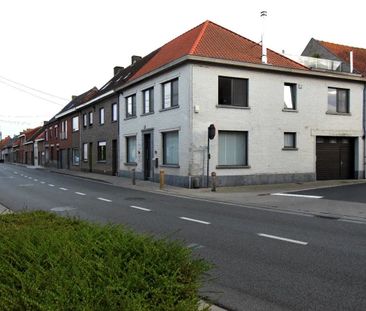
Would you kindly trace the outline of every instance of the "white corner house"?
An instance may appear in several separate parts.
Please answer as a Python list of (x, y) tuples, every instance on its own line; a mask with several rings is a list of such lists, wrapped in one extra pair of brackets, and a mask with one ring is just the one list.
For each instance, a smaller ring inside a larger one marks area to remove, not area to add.
[[(270, 183), (311, 181), (318, 179), (342, 179), (365, 178), (365, 148), (363, 119), (365, 79), (359, 75), (325, 71), (313, 71), (271, 50), (263, 51), (261, 46), (210, 21), (206, 21), (166, 44), (149, 55), (141, 69), (130, 78), (128, 82), (119, 88), (120, 121), (119, 126), (119, 176), (130, 176), (133, 168), (137, 178), (159, 181), (159, 171), (164, 170), (166, 183), (186, 187), (205, 187), (207, 178), (207, 161), (208, 127), (213, 123), (217, 134), (210, 142), (209, 174), (216, 172), (218, 186), (225, 186)], [(264, 52), (268, 61), (261, 57)]]

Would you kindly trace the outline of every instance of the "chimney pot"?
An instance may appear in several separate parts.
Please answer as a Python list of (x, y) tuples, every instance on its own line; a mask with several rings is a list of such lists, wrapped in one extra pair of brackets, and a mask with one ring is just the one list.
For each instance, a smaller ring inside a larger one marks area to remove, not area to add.
[(124, 70), (124, 67), (119, 66), (115, 66), (114, 69), (114, 77), (116, 75), (123, 70)]
[(131, 58), (131, 63), (132, 65), (138, 61), (142, 59), (142, 57), (141, 56), (133, 55)]

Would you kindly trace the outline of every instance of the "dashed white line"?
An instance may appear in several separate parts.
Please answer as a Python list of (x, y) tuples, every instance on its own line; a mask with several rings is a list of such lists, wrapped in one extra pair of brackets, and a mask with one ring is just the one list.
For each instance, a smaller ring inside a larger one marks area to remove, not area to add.
[(346, 222), (360, 224), (366, 224), (365, 222), (355, 220), (347, 219), (339, 219), (336, 221)]
[(69, 189), (61, 187), (58, 189), (65, 191), (67, 191)]
[(107, 202), (111, 202), (113, 201), (105, 198), (99, 197), (96, 199)]
[(179, 217), (180, 219), (189, 221), (194, 222), (195, 222), (208, 225), (212, 223), (200, 220), (190, 218), (184, 217)]
[(282, 196), (293, 197), (306, 198), (319, 199), (323, 198), (323, 196), (307, 195), (294, 194), (286, 193), (273, 193), (270, 195), (277, 196)]
[(81, 192), (75, 192), (75, 194), (83, 196), (87, 195), (86, 194)]
[(137, 206), (129, 206), (132, 208), (144, 211), (149, 212), (152, 210), (150, 209), (149, 209)]
[(33, 177), (29, 177), (27, 178), (31, 180), (32, 178)]
[(35, 179), (33, 180), (37, 182), (38, 180), (39, 179)]
[(44, 181), (40, 181), (41, 184), (45, 184), (45, 182)]
[(48, 184), (48, 186), (53, 187), (56, 185), (50, 184)]
[(258, 233), (258, 236), (274, 239), (283, 241), (298, 244), (303, 245), (307, 245), (308, 243), (309, 242), (305, 242), (297, 240), (290, 239), (282, 237), (271, 235), (266, 234), (262, 233)]

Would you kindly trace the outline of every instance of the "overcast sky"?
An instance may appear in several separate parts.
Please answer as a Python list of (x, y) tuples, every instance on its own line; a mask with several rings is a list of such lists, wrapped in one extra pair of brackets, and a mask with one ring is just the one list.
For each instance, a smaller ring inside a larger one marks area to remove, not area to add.
[[(260, 41), (261, 27), (260, 10), (268, 10), (266, 37), (267, 47), (279, 52), (283, 50), (289, 54), (300, 54), (311, 37), (327, 41), (366, 48), (366, 37), (363, 33), (364, 27), (364, 11), (360, 1), (350, 0), (339, 5), (336, 1), (257, 0), (253, 1), (214, 0), (206, 1), (189, 0), (181, 1), (145, 0), (126, 1), (120, 0), (8, 0), (1, 0), (0, 8), (0, 130), (4, 136), (17, 134), (24, 129), (41, 125), (44, 120), (48, 120), (70, 101), (72, 95), (78, 95), (95, 86), (99, 88), (112, 77), (114, 66), (129, 66), (131, 55), (145, 55), (186, 31), (205, 21), (210, 20), (256, 42)], [(52, 97), (25, 87), (21, 84), (43, 92), (58, 96)], [(34, 94), (39, 97), (33, 97), (27, 93)]]

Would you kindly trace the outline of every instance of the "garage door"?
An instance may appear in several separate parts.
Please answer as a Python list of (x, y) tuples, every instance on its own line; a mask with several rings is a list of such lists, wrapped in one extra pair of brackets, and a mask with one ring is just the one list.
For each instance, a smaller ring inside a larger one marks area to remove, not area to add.
[(342, 137), (317, 137), (316, 142), (316, 172), (318, 180), (343, 179), (350, 179), (354, 178), (354, 138)]

